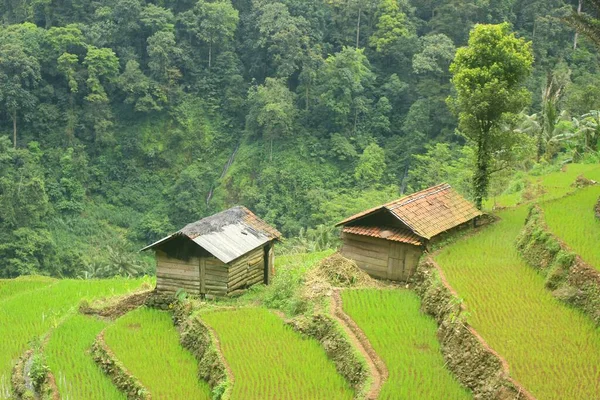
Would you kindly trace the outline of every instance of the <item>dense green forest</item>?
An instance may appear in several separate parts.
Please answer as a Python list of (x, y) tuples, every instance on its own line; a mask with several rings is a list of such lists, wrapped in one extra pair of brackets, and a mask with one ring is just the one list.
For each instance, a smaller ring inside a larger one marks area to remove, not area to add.
[[(564, 21), (581, 7), (581, 13), (597, 14), (587, 1), (518, 0), (161, 0), (5, 0), (0, 9), (0, 278), (34, 273), (86, 277), (151, 272), (148, 260), (136, 252), (142, 246), (196, 219), (241, 203), (275, 225), (297, 245), (328, 240), (332, 223), (353, 212), (445, 180), (479, 204), (487, 197), (508, 190), (521, 170), (544, 171), (569, 161), (598, 162), (597, 142), (600, 127), (600, 68), (598, 53), (586, 35), (579, 35)], [(475, 93), (463, 83), (493, 75), (502, 62), (506, 84)], [(477, 112), (485, 112), (491, 131), (477, 131)], [(476, 132), (494, 132), (491, 144), (479, 143)], [(483, 69), (479, 66), (497, 57), (498, 63)]]

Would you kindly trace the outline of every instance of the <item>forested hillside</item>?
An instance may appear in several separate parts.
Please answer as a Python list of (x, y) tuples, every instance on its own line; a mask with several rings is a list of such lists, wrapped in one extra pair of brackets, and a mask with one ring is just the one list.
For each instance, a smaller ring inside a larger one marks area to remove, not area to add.
[(501, 35), (513, 34), (534, 58), (531, 69), (525, 59), (522, 76), (526, 89), (505, 116), (495, 129), (514, 138), (509, 150), (491, 154), (489, 195), (517, 189), (507, 183), (522, 170), (545, 171), (567, 161), (598, 162), (597, 144), (600, 131), (600, 60), (593, 44), (563, 21), (582, 5), (581, 12), (595, 14), (587, 0), (280, 0), (166, 0), (158, 2), (139, 0), (6, 0), (0, 8), (0, 278), (38, 272), (60, 276), (98, 277), (117, 274), (134, 275), (150, 268), (136, 249), (188, 223), (235, 204), (243, 204), (276, 226), (287, 236), (326, 240), (330, 225), (345, 215), (445, 180), (472, 199), (477, 149), (464, 129), (464, 93), (455, 89), (465, 57), (455, 57), (457, 50), (466, 45), (473, 25), (506, 23)]

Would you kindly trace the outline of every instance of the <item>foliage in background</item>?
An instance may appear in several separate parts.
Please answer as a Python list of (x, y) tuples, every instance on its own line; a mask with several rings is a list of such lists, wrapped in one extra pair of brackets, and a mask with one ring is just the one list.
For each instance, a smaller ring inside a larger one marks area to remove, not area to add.
[[(580, 36), (574, 49), (574, 31), (560, 21), (571, 13), (573, 1), (561, 0), (470, 2), (463, 0), (342, 1), (250, 0), (141, 2), (137, 0), (111, 2), (83, 0), (76, 3), (11, 1), (0, 4), (0, 249), (0, 277), (34, 273), (81, 278), (153, 271), (151, 257), (137, 250), (192, 221), (241, 203), (278, 227), (297, 247), (314, 248), (335, 244), (321, 236), (329, 226), (351, 214), (445, 179), (471, 198), (477, 197), (468, 183), (476, 151), (457, 130), (457, 120), (444, 101), (453, 94), (449, 66), (475, 24), (509, 23), (516, 36), (530, 42), (535, 61), (526, 85), (533, 102), (523, 115), (548, 114), (542, 94), (549, 75), (561, 77), (562, 96), (554, 104), (558, 117), (540, 164), (597, 160), (598, 117), (591, 111), (600, 109), (600, 65), (597, 52), (588, 40)], [(491, 194), (496, 195), (515, 172), (528, 170), (536, 160), (530, 150), (541, 136), (513, 120), (501, 126), (503, 137), (518, 130), (520, 139), (503, 171), (491, 177)], [(591, 3), (585, 2), (583, 12), (592, 15)]]

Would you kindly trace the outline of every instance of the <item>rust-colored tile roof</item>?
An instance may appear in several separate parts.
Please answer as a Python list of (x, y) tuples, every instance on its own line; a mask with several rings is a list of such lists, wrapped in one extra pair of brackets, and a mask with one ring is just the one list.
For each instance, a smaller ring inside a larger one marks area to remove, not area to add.
[(401, 198), (381, 206), (367, 210), (344, 220), (336, 225), (343, 225), (385, 209), (407, 226), (415, 233), (424, 238), (429, 239), (436, 235), (473, 219), (482, 214), (474, 205), (458, 194), (447, 182)]
[(347, 226), (343, 228), (343, 232), (353, 234), (379, 238), (418, 246), (422, 244), (422, 239), (411, 231), (404, 229), (385, 227), (367, 226)]
[(281, 239), (281, 234), (278, 230), (261, 219), (245, 207), (240, 207), (245, 210), (246, 214), (243, 221), (257, 230), (263, 232), (272, 239)]

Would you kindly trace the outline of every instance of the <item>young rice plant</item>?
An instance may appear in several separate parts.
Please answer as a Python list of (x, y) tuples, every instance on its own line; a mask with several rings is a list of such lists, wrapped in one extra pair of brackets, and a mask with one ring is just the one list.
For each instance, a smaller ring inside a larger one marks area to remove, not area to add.
[(411, 291), (403, 290), (369, 290), (346, 290), (342, 292), (343, 309), (359, 326), (365, 333), (377, 353), (383, 360), (389, 371), (389, 377), (382, 389), (379, 399), (420, 399), (424, 400), (435, 399), (471, 399), (470, 392), (459, 384), (445, 366), (439, 343), (436, 337), (437, 325), (433, 319), (419, 311), (420, 303), (418, 296)]
[(334, 364), (329, 360), (319, 343), (312, 339), (303, 338), (289, 327), (278, 317), (268, 310), (259, 308), (243, 308), (235, 310), (216, 312), (208, 312), (201, 314), (201, 318), (217, 332), (225, 358), (232, 369), (235, 380), (232, 393), (232, 400), (252, 400), (275, 399), (279, 400), (352, 399), (354, 394), (344, 379), (336, 371)]
[(10, 380), (12, 366), (28, 347), (28, 343), (34, 338), (42, 336), (52, 328), (56, 328), (69, 313), (74, 312), (82, 299), (91, 300), (105, 296), (119, 295), (134, 290), (142, 284), (142, 279), (126, 279), (117, 278), (105, 280), (61, 280), (53, 284), (32, 290), (26, 290), (0, 301), (0, 398), (6, 398), (7, 391), (5, 387)]
[(600, 221), (594, 216), (594, 207), (600, 196), (600, 186), (592, 186), (580, 190), (573, 194), (560, 199), (542, 204), (542, 207), (545, 213), (545, 220), (550, 230), (567, 244), (574, 252), (578, 254), (587, 262), (595, 268), (600, 270)]
[(539, 399), (600, 399), (600, 330), (594, 327), (591, 321), (577, 310), (568, 307), (554, 298), (544, 286), (544, 278), (520, 258), (515, 247), (515, 239), (523, 226), (527, 211), (526, 206), (500, 213), (501, 220), (477, 234), (458, 241), (442, 250), (436, 258), (451, 285), (465, 301), (471, 315), (470, 322), (492, 347), (508, 361), (512, 375)]
[(119, 319), (105, 330), (105, 341), (115, 355), (125, 366), (150, 392), (153, 398), (169, 400), (190, 399), (211, 400), (211, 392), (208, 384), (199, 379), (197, 360), (179, 344), (179, 336), (168, 312), (142, 307), (127, 314)]
[(53, 331), (45, 350), (46, 358), (49, 366), (55, 377), (62, 400), (75, 400), (79, 399), (96, 400), (114, 400), (126, 399), (125, 395), (116, 388), (111, 381), (95, 363), (89, 351), (97, 335), (107, 326), (107, 322), (79, 314), (74, 314)]

